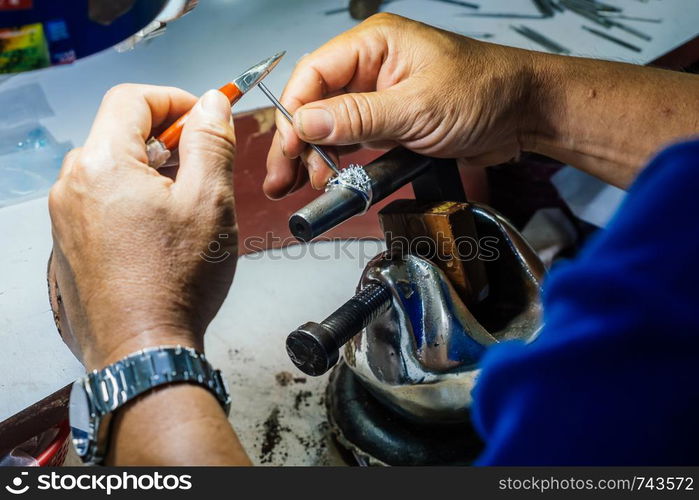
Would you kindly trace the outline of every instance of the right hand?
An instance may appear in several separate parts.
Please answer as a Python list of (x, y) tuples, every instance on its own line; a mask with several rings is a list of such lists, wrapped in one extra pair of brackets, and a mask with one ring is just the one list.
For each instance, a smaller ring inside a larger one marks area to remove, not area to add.
[(520, 136), (528, 125), (536, 122), (531, 113), (533, 73), (535, 53), (477, 41), (390, 14), (378, 14), (329, 42), (299, 62), (280, 100), (294, 116), (293, 126), (277, 112), (277, 130), (268, 158), (264, 192), (271, 198), (280, 198), (299, 188), (305, 181), (306, 175), (300, 161), (307, 164), (312, 186), (322, 188), (332, 173), (306, 143), (343, 147), (356, 145), (384, 149), (400, 144), (416, 152), (436, 157), (461, 158), (466, 165), (483, 166), (498, 164), (517, 157), (522, 149)]

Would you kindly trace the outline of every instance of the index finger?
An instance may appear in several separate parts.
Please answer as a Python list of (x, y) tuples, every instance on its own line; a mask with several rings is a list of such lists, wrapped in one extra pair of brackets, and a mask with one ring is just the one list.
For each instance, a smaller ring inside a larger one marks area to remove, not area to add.
[(145, 143), (151, 134), (151, 130), (159, 125), (173, 121), (186, 112), (196, 103), (196, 97), (186, 91), (172, 87), (131, 84), (121, 84), (109, 90), (103, 99), (83, 150), (91, 152), (100, 151), (110, 155), (114, 159), (135, 159), (147, 164)]
[[(312, 53), (304, 57), (297, 65), (288, 82), (280, 100), (292, 114), (303, 105), (323, 99), (339, 91), (364, 92), (376, 90), (382, 67), (387, 55), (388, 48), (383, 29), (376, 23), (370, 20), (331, 40)], [(278, 112), (276, 123), (282, 137), (281, 145), (287, 157), (294, 158), (299, 155), (306, 145), (298, 139), (292, 126)]]

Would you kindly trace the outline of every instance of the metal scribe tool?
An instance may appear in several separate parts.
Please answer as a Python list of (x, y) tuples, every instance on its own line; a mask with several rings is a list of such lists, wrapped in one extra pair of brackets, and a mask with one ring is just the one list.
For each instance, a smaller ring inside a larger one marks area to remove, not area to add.
[[(153, 137), (146, 143), (146, 149), (149, 165), (155, 169), (163, 167), (173, 152), (178, 146), (182, 131), (189, 116), (189, 111), (178, 119), (157, 137)], [(249, 69), (232, 81), (218, 89), (229, 99), (231, 106), (269, 74), (273, 70), (285, 53), (281, 52), (274, 56), (264, 60)]]
[[(289, 122), (293, 124), (293, 117), (264, 84), (261, 81), (256, 84), (260, 89), (280, 112), (284, 115)], [(339, 175), (340, 171), (338, 167), (322, 148), (315, 144), (309, 144), (311, 148), (318, 153), (331, 170), (336, 174)]]

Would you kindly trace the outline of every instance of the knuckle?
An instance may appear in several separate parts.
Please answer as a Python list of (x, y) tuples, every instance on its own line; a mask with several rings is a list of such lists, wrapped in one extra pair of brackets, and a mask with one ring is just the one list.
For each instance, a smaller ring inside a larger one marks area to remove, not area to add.
[(199, 153), (212, 154), (231, 162), (235, 159), (237, 148), (234, 134), (232, 130), (221, 127), (214, 124), (202, 124), (197, 127), (189, 144), (190, 149)]
[(213, 205), (217, 208), (219, 213), (227, 220), (233, 212), (234, 206), (234, 194), (232, 182), (219, 182), (214, 190), (213, 199)]
[(60, 212), (63, 202), (64, 197), (63, 194), (63, 185), (61, 181), (57, 181), (51, 188), (49, 192), (48, 198), (48, 202), (49, 212), (52, 216)]
[(364, 23), (371, 24), (375, 23), (382, 24), (394, 23), (401, 19), (401, 17), (397, 15), (391, 13), (385, 12), (379, 12), (369, 17)]
[(406, 106), (397, 106), (392, 112), (392, 118), (394, 125), (394, 132), (396, 136), (404, 138), (412, 137), (427, 128), (441, 122), (441, 118), (440, 113), (443, 106), (439, 99), (434, 99), (418, 91), (409, 90), (406, 94), (403, 95), (404, 99), (399, 100), (394, 97), (394, 101), (403, 101), (410, 104)]
[(116, 98), (133, 96), (139, 93), (140, 85), (136, 84), (128, 83), (122, 83), (112, 87), (106, 92), (103, 100), (108, 100)]
[(374, 110), (372, 109), (371, 102), (367, 95), (361, 94), (350, 94), (348, 98), (343, 100), (343, 112), (346, 116), (350, 134), (355, 138), (365, 138), (374, 135), (375, 131), (375, 123)]
[(86, 187), (89, 186), (95, 187), (98, 185), (95, 181), (108, 175), (113, 175), (121, 167), (126, 167), (124, 163), (117, 160), (112, 152), (100, 150), (95, 151), (86, 149), (81, 152), (74, 162), (70, 172), (70, 181), (75, 187), (82, 186)]
[(64, 156), (58, 178), (62, 178), (70, 173), (74, 167), (81, 153), (82, 148), (76, 148), (71, 150)]
[(439, 115), (442, 105), (438, 100), (429, 98), (425, 99), (418, 98), (413, 100), (413, 103), (410, 110), (410, 116), (415, 120), (419, 120), (421, 117), (424, 121), (433, 122), (439, 119)]
[(106, 166), (107, 161), (103, 154), (86, 149), (75, 156), (73, 166), (74, 164), (73, 170), (75, 173), (80, 175), (87, 174), (97, 169), (99, 165)]
[(186, 213), (184, 216), (186, 220), (191, 218), (192, 224), (208, 227), (213, 227), (218, 228), (232, 225), (235, 221), (235, 211), (234, 192), (232, 179), (223, 180), (210, 177), (210, 181), (204, 184), (192, 201), (194, 202), (189, 209), (185, 208)]
[(77, 161), (81, 154), (83, 148), (79, 147), (71, 150), (66, 154), (63, 160), (63, 167), (68, 166), (73, 164)]

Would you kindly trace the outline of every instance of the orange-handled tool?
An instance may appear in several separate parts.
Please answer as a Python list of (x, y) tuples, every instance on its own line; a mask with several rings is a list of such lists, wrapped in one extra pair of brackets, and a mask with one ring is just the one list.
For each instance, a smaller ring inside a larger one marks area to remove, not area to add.
[[(146, 145), (149, 165), (156, 169), (165, 165), (172, 153), (178, 146), (183, 128), (189, 116), (189, 111), (178, 119), (157, 137), (150, 138)], [(260, 82), (271, 72), (286, 52), (282, 52), (257, 64), (232, 81), (219, 88), (222, 93), (227, 96), (233, 106), (239, 99)]]

